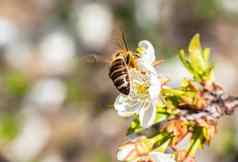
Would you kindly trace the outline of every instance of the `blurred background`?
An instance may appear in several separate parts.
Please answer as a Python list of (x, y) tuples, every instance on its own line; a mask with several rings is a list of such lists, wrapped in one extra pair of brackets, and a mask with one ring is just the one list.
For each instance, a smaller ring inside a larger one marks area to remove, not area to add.
[[(140, 0), (100, 0), (96, 1), (80, 0), (0, 0), (0, 114), (0, 162), (23, 162), (111, 162), (116, 161), (116, 147), (126, 139), (126, 129), (130, 120), (120, 118), (113, 109), (113, 104), (117, 93), (108, 76), (108, 65), (97, 63), (84, 63), (83, 59), (93, 54), (103, 58), (110, 59), (113, 53), (117, 49), (121, 31), (125, 31), (130, 49), (134, 50), (139, 40), (146, 39), (151, 41), (156, 48), (157, 58), (166, 60), (157, 71), (173, 80), (171, 84), (176, 86), (184, 76), (189, 76), (179, 62), (176, 54), (179, 49), (187, 47), (188, 42), (195, 33), (200, 33), (203, 46), (211, 48), (216, 69), (216, 80), (225, 86), (226, 91), (234, 95), (238, 95), (238, 54), (238, 1), (234, 0)], [(199, 162), (238, 162), (238, 114), (220, 120), (218, 132), (210, 147), (200, 152), (197, 157)]]

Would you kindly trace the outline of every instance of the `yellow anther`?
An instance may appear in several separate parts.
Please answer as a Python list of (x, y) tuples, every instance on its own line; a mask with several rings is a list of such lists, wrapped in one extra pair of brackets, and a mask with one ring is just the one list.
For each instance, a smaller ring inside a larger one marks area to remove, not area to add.
[(140, 47), (139, 46), (136, 50), (136, 54), (139, 56), (140, 56), (144, 53), (145, 49)]
[(138, 94), (147, 94), (148, 92), (148, 85), (144, 84), (141, 84), (137, 85), (136, 89)]

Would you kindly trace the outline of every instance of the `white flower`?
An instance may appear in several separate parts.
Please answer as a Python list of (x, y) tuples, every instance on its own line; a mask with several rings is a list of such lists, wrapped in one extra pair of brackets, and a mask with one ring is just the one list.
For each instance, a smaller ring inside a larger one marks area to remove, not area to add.
[(131, 116), (135, 114), (139, 114), (139, 118), (141, 126), (145, 128), (147, 128), (151, 126), (154, 122), (156, 115), (156, 105), (159, 99), (160, 89), (161, 85), (160, 80), (159, 80), (157, 75), (153, 73), (147, 75), (143, 74), (139, 71), (131, 69), (130, 72), (131, 77), (132, 81), (131, 90), (129, 95), (126, 95), (120, 94), (116, 99), (114, 106), (120, 116), (127, 117)]
[(152, 151), (154, 152), (151, 152), (147, 155), (141, 156), (139, 157), (135, 160), (132, 162), (176, 162), (172, 155), (171, 154), (161, 153), (163, 152), (158, 152)]

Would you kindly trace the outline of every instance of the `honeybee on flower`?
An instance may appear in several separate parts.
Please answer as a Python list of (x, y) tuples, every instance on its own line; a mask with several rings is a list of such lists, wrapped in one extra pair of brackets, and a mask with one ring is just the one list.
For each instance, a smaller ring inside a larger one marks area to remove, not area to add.
[(131, 79), (131, 91), (128, 95), (120, 94), (116, 99), (114, 106), (119, 115), (124, 117), (128, 117), (133, 115), (138, 114), (140, 123), (143, 128), (147, 128), (151, 126), (154, 122), (156, 115), (156, 106), (160, 98), (159, 98), (161, 86), (162, 85), (155, 68), (153, 64), (155, 61), (155, 51), (153, 45), (148, 41), (140, 41), (138, 44), (137, 53), (138, 57), (139, 57), (137, 61), (138, 67), (130, 70), (129, 71)]

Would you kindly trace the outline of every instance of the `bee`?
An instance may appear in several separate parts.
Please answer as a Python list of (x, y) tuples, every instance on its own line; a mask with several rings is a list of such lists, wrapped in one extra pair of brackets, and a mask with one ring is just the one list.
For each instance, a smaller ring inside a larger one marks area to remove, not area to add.
[[(109, 64), (109, 70), (108, 74), (113, 83), (116, 88), (121, 94), (128, 95), (130, 94), (132, 83), (132, 79), (130, 75), (130, 69), (140, 69), (140, 67), (138, 63), (139, 59), (149, 60), (150, 61), (145, 63), (151, 64), (155, 61), (154, 54), (154, 49), (150, 42), (146, 41), (140, 41), (136, 50), (136, 51), (129, 50), (126, 39), (124, 33), (121, 33), (121, 38), (119, 39), (123, 45), (123, 47), (120, 43), (120, 47), (112, 56), (112, 59), (108, 61), (108, 60), (103, 59), (102, 62)], [(94, 60), (98, 60), (96, 56), (93, 56)], [(153, 56), (151, 60), (151, 55)]]
[(131, 83), (130, 78), (129, 68), (135, 68), (136, 66), (136, 56), (133, 52), (128, 49), (127, 43), (125, 37), (124, 33), (122, 36), (122, 37), (125, 47), (124, 49), (120, 49), (113, 54), (113, 56), (109, 69), (109, 76), (111, 79), (114, 85), (119, 92), (125, 95), (129, 95), (131, 87)]

